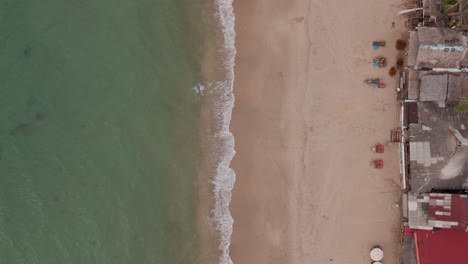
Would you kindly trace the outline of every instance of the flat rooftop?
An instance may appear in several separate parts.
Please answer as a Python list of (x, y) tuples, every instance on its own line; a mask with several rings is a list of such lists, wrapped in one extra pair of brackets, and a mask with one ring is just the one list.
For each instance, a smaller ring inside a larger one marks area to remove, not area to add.
[(462, 146), (457, 138), (454, 134), (454, 131), (458, 131), (462, 137), (468, 138), (468, 114), (455, 112), (456, 102), (447, 103), (425, 102), (417, 102), (417, 111), (412, 111), (417, 114), (417, 118), (411, 118), (409, 125), (409, 172), (411, 188), (412, 192), (429, 192), (433, 189), (464, 189), (468, 174), (468, 146)]

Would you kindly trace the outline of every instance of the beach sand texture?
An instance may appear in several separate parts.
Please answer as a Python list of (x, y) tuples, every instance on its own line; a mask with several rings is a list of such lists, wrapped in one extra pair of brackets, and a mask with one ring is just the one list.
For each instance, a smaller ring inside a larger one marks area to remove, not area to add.
[[(382, 55), (387, 56), (390, 66), (395, 64), (397, 53), (393, 45), (403, 30), (403, 23), (397, 16), (399, 1), (367, 0), (346, 1), (330, 0), (325, 1), (279, 0), (235, 0), (234, 5), (236, 18), (237, 50), (234, 91), (236, 98), (231, 127), (236, 140), (236, 155), (231, 165), (238, 175), (230, 208), (235, 222), (231, 245), (232, 262), (239, 264), (312, 263), (370, 263), (369, 249), (378, 244), (384, 248), (386, 263), (398, 263), (400, 232), (400, 209), (394, 206), (400, 199), (400, 180), (397, 145), (387, 144), (391, 129), (398, 127), (399, 104), (396, 99), (397, 80), (388, 76), (388, 69), (374, 69), (371, 63), (373, 56)], [(387, 84), (387, 89), (373, 89), (362, 83), (365, 78), (383, 78)], [(384, 170), (376, 170), (368, 164), (374, 158), (382, 158), (386, 164)], [(387, 47), (376, 51), (370, 46), (373, 40), (387, 40)], [(377, 154), (370, 151), (372, 144), (385, 143), (385, 154)]]

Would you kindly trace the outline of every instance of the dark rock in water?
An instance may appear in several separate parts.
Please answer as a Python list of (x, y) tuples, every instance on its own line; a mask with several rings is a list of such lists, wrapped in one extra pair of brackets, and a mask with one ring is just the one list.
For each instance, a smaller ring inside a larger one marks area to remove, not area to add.
[(33, 131), (33, 127), (31, 124), (25, 123), (18, 123), (15, 128), (10, 131), (10, 135), (15, 136), (22, 136), (31, 134)]
[(31, 51), (30, 47), (26, 46), (28, 47), (26, 47), (23, 49), (23, 53), (24, 57), (30, 57), (31, 53)]
[(37, 121), (41, 121), (45, 119), (46, 118), (46, 114), (42, 112), (36, 112), (35, 117), (35, 118)]
[(57, 194), (53, 196), (53, 201), (56, 202), (60, 202), (61, 200), (60, 196)]

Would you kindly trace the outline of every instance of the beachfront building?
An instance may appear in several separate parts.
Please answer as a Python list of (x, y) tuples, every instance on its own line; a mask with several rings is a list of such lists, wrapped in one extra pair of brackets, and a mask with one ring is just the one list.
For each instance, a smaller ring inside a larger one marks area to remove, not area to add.
[(466, 50), (468, 47), (467, 37), (463, 31), (455, 29), (428, 27), (420, 27), (415, 31), (410, 32), (410, 37), (408, 45), (408, 67), (419, 70), (445, 72), (443, 71), (455, 72), (459, 72), (468, 67), (468, 60)]
[[(427, 27), (420, 27), (415, 31), (411, 31), (408, 45), (407, 68), (407, 83), (408, 93), (407, 100), (438, 101), (457, 100), (465, 90), (468, 90), (468, 83), (465, 79), (468, 68), (468, 37), (461, 31), (454, 29)], [(429, 97), (424, 97), (425, 95), (429, 95)]]
[(459, 113), (455, 109), (458, 103), (454, 102), (442, 103), (425, 101), (427, 102), (410, 102), (405, 104), (407, 132), (406, 135), (406, 159), (407, 169), (409, 176), (408, 184), (411, 191), (416, 192), (429, 192), (433, 189), (446, 189), (453, 190), (462, 189), (467, 187), (468, 170), (468, 113)]
[(408, 99), (411, 100), (425, 102), (438, 102), (440, 103), (454, 101), (459, 101), (462, 97), (468, 93), (468, 74), (464, 73), (443, 73), (428, 71), (421, 71), (410, 69), (408, 75)]
[(466, 250), (468, 247), (468, 235), (466, 232), (454, 229), (442, 229), (438, 230), (414, 230), (411, 237), (408, 237), (406, 241), (406, 247), (403, 254), (402, 263), (405, 264), (436, 264), (467, 263)]
[(404, 209), (404, 214), (407, 221), (404, 228), (402, 264), (433, 264), (462, 263), (466, 263), (466, 250), (468, 247), (468, 196), (464, 190), (459, 193), (424, 193), (420, 194), (410, 193), (405, 195), (406, 199)]
[[(402, 207), (405, 221), (402, 264), (430, 264), (465, 263), (468, 244), (468, 114), (455, 110), (460, 101), (468, 94), (468, 47), (467, 36), (461, 31), (454, 29), (420, 27), (411, 32), (407, 50), (404, 86), (400, 85), (404, 91), (402, 98), (401, 130), (403, 135), (402, 141), (401, 160), (404, 184), (408, 192), (404, 193)], [(424, 25), (432, 24), (436, 26), (440, 15), (440, 1), (423, 0)]]
[(454, 189), (459, 189), (468, 187), (466, 183), (468, 176), (468, 114), (457, 112), (456, 107), (461, 99), (468, 93), (468, 57), (467, 52), (468, 45), (467, 38), (463, 32), (452, 29), (425, 27), (420, 27), (415, 31), (411, 31), (407, 53), (406, 82), (407, 95), (403, 103), (404, 114), (403, 126), (407, 131), (404, 141), (406, 145), (402, 157), (405, 172), (410, 176), (405, 178), (411, 191), (419, 192), (430, 192), (433, 188)]
[(408, 204), (407, 208), (408, 212), (408, 226), (412, 229), (431, 230), (443, 228), (452, 229), (457, 229), (468, 233), (468, 196), (465, 194), (437, 193), (421, 193), (423, 194), (408, 193)]

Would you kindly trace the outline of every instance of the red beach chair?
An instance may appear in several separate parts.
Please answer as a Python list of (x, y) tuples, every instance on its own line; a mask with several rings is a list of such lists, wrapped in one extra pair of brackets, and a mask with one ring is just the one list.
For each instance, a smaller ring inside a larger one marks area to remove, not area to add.
[(373, 168), (379, 169), (383, 169), (384, 166), (383, 161), (384, 160), (378, 159), (377, 159), (371, 162), (371, 166), (372, 165), (375, 167)]
[(372, 147), (372, 151), (378, 153), (384, 153), (384, 145), (380, 144), (376, 144), (376, 145)]

